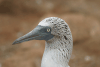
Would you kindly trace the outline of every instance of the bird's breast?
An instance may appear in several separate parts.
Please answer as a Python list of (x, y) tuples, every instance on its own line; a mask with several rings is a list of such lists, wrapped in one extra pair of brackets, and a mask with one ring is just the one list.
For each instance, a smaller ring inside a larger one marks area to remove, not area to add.
[[(67, 61), (66, 63), (63, 58), (62, 58), (60, 54), (61, 54), (61, 52), (57, 50), (49, 50), (51, 51), (46, 52), (48, 51), (45, 51), (42, 59), (41, 67), (67, 67)], [(62, 66), (65, 65), (66, 65), (66, 66)]]

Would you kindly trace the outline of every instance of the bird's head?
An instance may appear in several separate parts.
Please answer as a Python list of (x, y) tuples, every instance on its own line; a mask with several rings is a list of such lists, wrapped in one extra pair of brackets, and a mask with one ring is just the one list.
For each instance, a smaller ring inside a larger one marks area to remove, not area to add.
[(39, 23), (37, 27), (30, 32), (23, 36), (17, 39), (12, 43), (14, 44), (21, 43), (26, 41), (35, 40), (46, 40), (47, 41), (55, 37), (56, 36), (61, 37), (59, 36), (64, 36), (65, 39), (67, 37), (64, 35), (70, 35), (71, 33), (69, 28), (66, 22), (63, 20), (59, 18), (55, 17), (50, 17), (48, 18), (47, 18), (43, 20)]

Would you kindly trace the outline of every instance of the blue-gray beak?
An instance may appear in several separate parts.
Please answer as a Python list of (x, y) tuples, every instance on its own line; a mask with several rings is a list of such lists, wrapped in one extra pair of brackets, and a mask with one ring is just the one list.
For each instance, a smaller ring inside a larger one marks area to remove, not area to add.
[(46, 26), (42, 26), (38, 25), (37, 27), (30, 32), (23, 36), (15, 40), (12, 45), (20, 43), (27, 41), (34, 40), (48, 40), (54, 37), (55, 36), (51, 34), (51, 30), (52, 32), (51, 27)]

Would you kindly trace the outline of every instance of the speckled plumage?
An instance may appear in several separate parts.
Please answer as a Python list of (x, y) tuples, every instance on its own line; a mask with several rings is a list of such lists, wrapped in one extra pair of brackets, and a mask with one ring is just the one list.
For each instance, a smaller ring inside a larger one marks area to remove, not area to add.
[(51, 34), (55, 35), (53, 38), (47, 41), (46, 40), (46, 44), (44, 54), (42, 60), (41, 67), (69, 67), (68, 64), (69, 60), (71, 56), (73, 45), (72, 35), (69, 27), (67, 23), (63, 20), (59, 18), (55, 17), (51, 17), (47, 18), (43, 20), (38, 24), (42, 26), (47, 26), (51, 27), (52, 31), (51, 29)]
[(30, 32), (23, 36), (17, 39), (13, 42), (13, 46), (15, 44), (21, 43), (26, 41), (35, 40), (45, 40), (46, 42), (45, 49), (42, 60), (41, 65), (41, 67), (69, 67), (68, 63), (70, 59), (72, 51), (73, 45), (73, 41), (71, 32), (69, 27), (67, 23), (63, 20), (59, 18), (55, 17), (51, 17), (47, 18), (43, 20), (39, 23), (37, 27)]

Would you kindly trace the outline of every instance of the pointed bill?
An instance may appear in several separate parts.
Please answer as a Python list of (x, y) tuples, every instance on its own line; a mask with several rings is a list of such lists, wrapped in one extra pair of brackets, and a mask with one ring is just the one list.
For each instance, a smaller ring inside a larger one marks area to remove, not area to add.
[[(30, 32), (23, 36), (15, 40), (12, 45), (20, 43), (27, 41), (34, 40), (48, 40), (52, 38), (53, 36), (51, 33), (51, 28), (46, 26), (42, 26), (38, 25), (37, 27)], [(50, 29), (50, 31), (48, 33), (48, 29)]]

